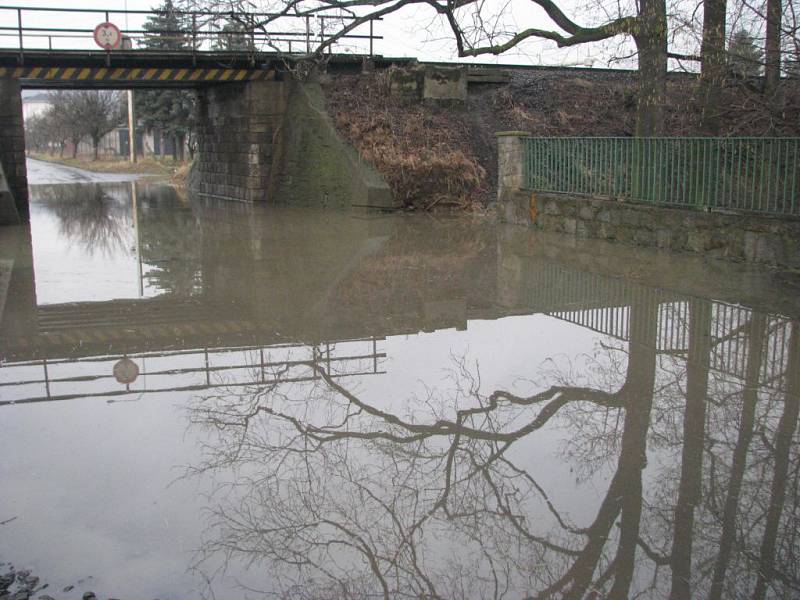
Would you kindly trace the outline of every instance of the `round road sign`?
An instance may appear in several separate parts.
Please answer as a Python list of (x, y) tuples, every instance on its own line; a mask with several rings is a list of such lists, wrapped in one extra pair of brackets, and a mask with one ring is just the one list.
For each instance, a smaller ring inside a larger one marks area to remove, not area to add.
[(98, 45), (106, 50), (112, 50), (118, 48), (122, 41), (122, 35), (118, 27), (112, 23), (108, 22), (104, 22), (95, 27), (93, 35), (95, 41)]
[(139, 367), (131, 359), (124, 357), (115, 364), (113, 368), (113, 374), (115, 378), (119, 383), (128, 384), (133, 383), (137, 378), (139, 374)]

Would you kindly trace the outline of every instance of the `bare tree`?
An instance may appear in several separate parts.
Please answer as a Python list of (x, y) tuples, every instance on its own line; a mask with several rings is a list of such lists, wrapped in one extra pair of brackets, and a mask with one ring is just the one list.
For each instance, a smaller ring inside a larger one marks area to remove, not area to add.
[(81, 90), (75, 92), (71, 92), (68, 105), (73, 117), (81, 124), (82, 132), (92, 141), (94, 161), (98, 159), (99, 144), (102, 138), (120, 124), (124, 116), (124, 112), (120, 93), (115, 91), (97, 90)]
[(701, 48), (701, 61), (700, 96), (702, 105), (701, 128), (707, 135), (718, 135), (720, 131), (720, 108), (721, 92), (727, 76), (726, 53), (726, 22), (727, 0), (703, 0), (703, 28)]
[(48, 120), (45, 113), (39, 115), (35, 115), (25, 120), (24, 124), (26, 148), (38, 151), (43, 151), (49, 149), (51, 138), (48, 128)]
[(72, 145), (72, 157), (76, 158), (79, 144), (86, 134), (86, 124), (82, 121), (82, 117), (75, 108), (73, 92), (65, 91), (61, 90), (51, 95), (51, 107), (48, 113), (48, 118), (56, 125), (64, 140), (68, 140)]
[(767, 0), (766, 9), (765, 73), (765, 91), (767, 95), (771, 97), (776, 94), (780, 80), (781, 68), (781, 24), (783, 8), (781, 0)]
[[(181, 6), (188, 9), (215, 9), (229, 12), (231, 19), (236, 20), (236, 12), (244, 13), (257, 7), (271, 14), (250, 22), (240, 21), (239, 25), (267, 36), (271, 25), (285, 16), (309, 17), (326, 14), (326, 37), (316, 44), (314, 55), (321, 57), (326, 49), (363, 24), (412, 5), (427, 6), (444, 19), (454, 39), (459, 57), (499, 55), (530, 39), (550, 40), (562, 48), (610, 39), (622, 35), (629, 36), (634, 42), (638, 52), (639, 74), (639, 92), (637, 122), (637, 135), (660, 135), (663, 131), (663, 110), (665, 102), (667, 61), (667, 13), (666, 0), (641, 0), (626, 11), (620, 3), (619, 13), (594, 26), (581, 25), (568, 15), (563, 8), (551, 0), (533, 0), (546, 14), (552, 23), (552, 29), (524, 28), (510, 31), (502, 15), (489, 15), (486, 3), (479, 0), (338, 0), (322, 3), (305, 0), (279, 0), (258, 5), (248, 0), (183, 0)], [(331, 15), (340, 15), (338, 22)]]
[(42, 128), (49, 144), (59, 147), (62, 155), (67, 141), (72, 142), (74, 159), (77, 155), (78, 147), (81, 141), (88, 137), (92, 142), (94, 160), (98, 158), (99, 144), (102, 138), (120, 124), (125, 115), (119, 92), (92, 90), (82, 90), (80, 91), (59, 91), (50, 96), (51, 105), (42, 117)]

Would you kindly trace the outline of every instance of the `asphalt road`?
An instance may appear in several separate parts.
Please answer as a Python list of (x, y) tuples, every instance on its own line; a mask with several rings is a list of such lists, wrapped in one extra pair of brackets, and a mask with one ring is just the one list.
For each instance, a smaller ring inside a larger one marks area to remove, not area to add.
[(131, 181), (141, 178), (142, 174), (130, 174), (96, 173), (77, 168), (27, 158), (27, 169), (28, 183), (32, 185), (43, 184), (84, 183), (118, 182)]

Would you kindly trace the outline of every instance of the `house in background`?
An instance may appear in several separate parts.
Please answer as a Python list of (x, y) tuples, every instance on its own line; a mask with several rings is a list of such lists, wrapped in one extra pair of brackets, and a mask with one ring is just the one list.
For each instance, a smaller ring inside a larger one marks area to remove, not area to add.
[(22, 101), (23, 107), (23, 116), (24, 120), (41, 115), (48, 110), (51, 106), (48, 93), (44, 92), (38, 92), (38, 93), (24, 97)]

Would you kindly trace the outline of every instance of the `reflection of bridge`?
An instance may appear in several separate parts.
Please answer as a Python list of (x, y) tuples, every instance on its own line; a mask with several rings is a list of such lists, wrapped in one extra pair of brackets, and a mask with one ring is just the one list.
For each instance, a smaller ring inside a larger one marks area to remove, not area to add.
[[(265, 386), (275, 383), (299, 383), (316, 381), (320, 375), (306, 363), (316, 363), (335, 379), (354, 376), (381, 374), (380, 363), (386, 355), (378, 349), (378, 339), (346, 340), (311, 346), (295, 344), (278, 344), (270, 346), (215, 347), (202, 349), (136, 353), (133, 360), (141, 370), (134, 383), (122, 385), (115, 381), (114, 366), (122, 356), (97, 356), (68, 359), (44, 359), (16, 362), (0, 369), (0, 406), (19, 404), (101, 397), (110, 399), (142, 394), (199, 391), (216, 387), (237, 388)], [(293, 376), (283, 374), (291, 367)]]
[[(153, 299), (47, 305), (36, 308), (36, 334), (3, 335), (0, 352), (8, 363), (0, 369), (0, 406), (7, 404), (159, 392), (194, 391), (225, 385), (234, 387), (270, 384), (274, 371), (315, 361), (337, 377), (382, 373), (378, 368), (386, 353), (379, 351), (378, 341), (384, 337), (440, 328), (464, 328), (466, 320), (501, 318), (508, 315), (545, 314), (620, 340), (629, 342), (632, 307), (655, 307), (657, 352), (689, 361), (691, 308), (703, 304), (711, 318), (709, 367), (723, 375), (745, 380), (751, 348), (750, 323), (756, 313), (750, 308), (690, 297), (589, 273), (575, 271), (553, 263), (531, 260), (526, 263), (523, 292), (514, 307), (472, 308), (459, 302), (435, 303), (429, 314), (413, 317), (389, 314), (381, 321), (339, 326), (333, 318), (322, 334), (318, 324), (306, 323), (309, 331), (276, 332), (276, 321), (260, 322), (242, 306), (198, 300), (158, 297)], [(757, 386), (784, 390), (792, 320), (778, 315), (766, 315)], [(133, 358), (142, 369), (138, 385), (122, 387), (113, 382), (112, 365), (125, 355)], [(290, 381), (310, 381), (316, 377), (311, 368)], [(288, 342), (322, 336), (335, 342)], [(417, 329), (408, 326), (416, 317)]]

